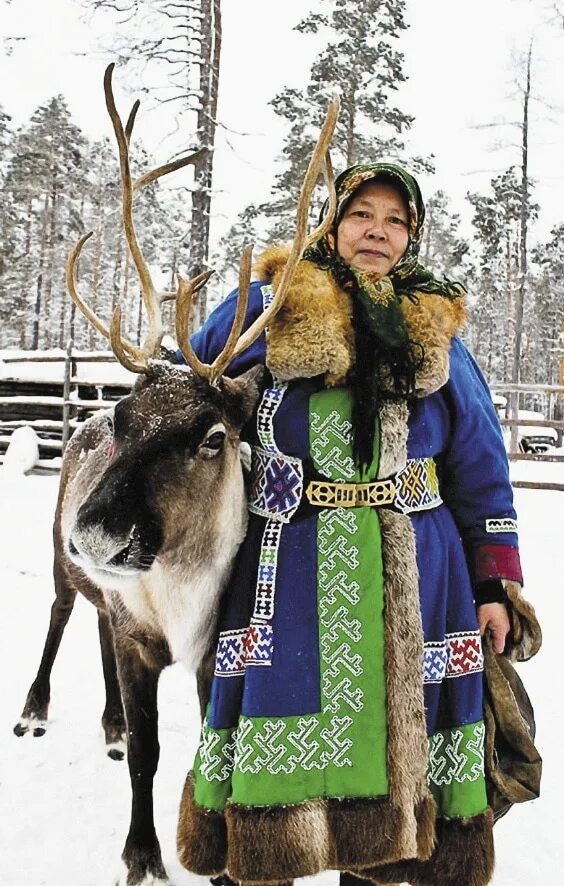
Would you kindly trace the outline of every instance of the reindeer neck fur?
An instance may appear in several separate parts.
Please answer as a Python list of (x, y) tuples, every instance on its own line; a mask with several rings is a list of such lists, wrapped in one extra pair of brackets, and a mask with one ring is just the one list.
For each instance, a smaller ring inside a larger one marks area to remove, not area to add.
[[(219, 459), (181, 464), (185, 479), (159, 502), (161, 522), (166, 526), (161, 545), (149, 569), (116, 575), (104, 574), (86, 562), (78, 564), (70, 549), (70, 540), (82, 505), (89, 499), (105, 476), (113, 439), (112, 414), (108, 412), (90, 419), (72, 438), (65, 454), (57, 518), (68, 574), (73, 576), (75, 586), (94, 602), (99, 590), (110, 613), (115, 635), (138, 643), (140, 653), (160, 668), (180, 659), (191, 670), (195, 670), (209, 646), (215, 627), (220, 599), (237, 550), (245, 535), (247, 523), (247, 507), (238, 431), (229, 426), (223, 451)], [(94, 524), (89, 539), (91, 550), (108, 546), (108, 534)], [(190, 482), (190, 471), (198, 472), (202, 482)]]
[(223, 489), (221, 506), (216, 510), (214, 524), (206, 539), (205, 553), (199, 540), (186, 536), (178, 546), (159, 555), (148, 572), (142, 574), (137, 582), (124, 590), (104, 592), (114, 616), (113, 621), (119, 631), (134, 638), (140, 634), (155, 641), (166, 640), (171, 661), (181, 661), (191, 672), (196, 670), (210, 644), (217, 620), (219, 602), (230, 573), (235, 554), (244, 537), (247, 524), (247, 509), (242, 471), (236, 465)]

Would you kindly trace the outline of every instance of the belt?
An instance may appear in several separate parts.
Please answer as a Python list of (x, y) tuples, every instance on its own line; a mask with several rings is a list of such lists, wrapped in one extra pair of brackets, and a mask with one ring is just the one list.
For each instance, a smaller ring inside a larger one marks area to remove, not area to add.
[(309, 461), (268, 452), (253, 446), (249, 508), (252, 513), (283, 522), (289, 522), (293, 517), (300, 518), (321, 508), (387, 507), (402, 513), (410, 513), (437, 508), (442, 502), (440, 494), (435, 462), (433, 458), (409, 459), (404, 467), (391, 478), (363, 483), (334, 482), (320, 474)]
[(363, 483), (343, 483), (315, 480), (310, 481), (306, 489), (306, 495), (309, 502), (315, 506), (325, 508), (379, 507), (393, 505), (396, 498), (396, 487), (394, 479), (381, 480)]

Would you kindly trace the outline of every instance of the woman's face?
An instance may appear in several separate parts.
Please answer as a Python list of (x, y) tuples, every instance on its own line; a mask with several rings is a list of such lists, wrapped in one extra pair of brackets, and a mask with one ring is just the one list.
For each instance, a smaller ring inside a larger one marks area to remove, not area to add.
[(376, 273), (380, 277), (387, 275), (400, 259), (407, 249), (409, 237), (409, 216), (406, 202), (400, 190), (390, 184), (375, 180), (367, 182), (358, 188), (349, 202), (337, 229), (337, 252), (349, 264), (359, 269)]

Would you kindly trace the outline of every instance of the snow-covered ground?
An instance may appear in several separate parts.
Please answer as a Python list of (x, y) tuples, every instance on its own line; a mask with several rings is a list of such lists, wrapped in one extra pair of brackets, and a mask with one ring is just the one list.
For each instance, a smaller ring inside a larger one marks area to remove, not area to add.
[[(59, 479), (55, 476), (21, 476), (0, 468), (0, 526), (2, 577), (0, 594), (2, 701), (0, 713), (0, 886), (109, 886), (118, 867), (129, 816), (129, 784), (126, 764), (110, 760), (104, 753), (99, 723), (103, 704), (103, 686), (95, 611), (83, 599), (78, 599), (53, 670), (50, 720), (47, 732), (42, 738), (16, 738), (12, 733), (37, 668), (45, 636), (53, 594), (51, 574), (51, 525)], [(562, 492), (516, 490), (527, 592), (535, 603), (544, 628), (545, 646), (537, 658), (521, 667), (521, 674), (536, 707), (539, 747), (545, 760), (542, 799), (512, 810), (497, 826), (497, 866), (493, 886), (544, 886), (561, 882), (564, 865), (562, 747), (564, 733), (560, 655), (564, 640)], [(193, 679), (178, 665), (163, 673), (159, 698), (161, 755), (155, 790), (156, 821), (166, 867), (176, 886), (207, 884), (207, 880), (187, 874), (176, 861), (175, 836), (177, 810), (184, 777), (192, 761), (200, 724)], [(564, 465), (518, 465), (518, 474), (541, 474), (545, 480), (564, 481)], [(314, 878), (312, 886), (336, 886), (337, 874), (327, 873)]]

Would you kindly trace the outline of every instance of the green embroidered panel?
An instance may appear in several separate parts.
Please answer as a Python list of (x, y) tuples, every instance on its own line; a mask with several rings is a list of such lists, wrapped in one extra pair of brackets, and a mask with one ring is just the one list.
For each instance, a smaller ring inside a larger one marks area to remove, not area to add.
[(446, 817), (471, 817), (484, 811), (487, 807), (487, 802), (484, 773), (484, 748), (485, 726), (482, 720), (475, 723), (456, 727), (438, 732), (429, 738), (428, 782), (438, 807), (439, 813)]
[[(330, 765), (325, 768), (325, 796), (382, 796), (388, 793), (386, 758), (387, 735), (384, 662), (382, 558), (379, 520), (374, 510), (366, 508), (319, 510), (317, 536), (318, 558), (317, 577), (322, 713), (339, 731), (339, 736), (347, 742), (347, 770)], [(351, 398), (347, 389), (331, 389), (310, 397), (310, 447), (315, 467), (333, 480), (358, 482), (361, 478), (354, 464), (351, 453)], [(368, 468), (368, 476), (374, 477), (377, 472), (379, 441), (376, 435), (373, 463)]]

